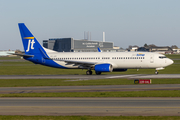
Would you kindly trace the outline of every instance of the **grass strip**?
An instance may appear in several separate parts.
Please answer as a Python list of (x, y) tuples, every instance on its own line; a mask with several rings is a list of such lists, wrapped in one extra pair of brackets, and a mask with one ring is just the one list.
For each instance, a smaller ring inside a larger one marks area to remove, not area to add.
[[(24, 87), (41, 86), (82, 86), (99, 85), (141, 85), (139, 84), (134, 84), (134, 80), (124, 79), (107, 79), (89, 80), (84, 80), (74, 81), (70, 81), (66, 79), (0, 79), (0, 87)], [(152, 79), (152, 84), (180, 84), (180, 79)]]
[[(0, 87), (24, 87), (41, 86), (82, 86), (99, 85), (141, 85), (139, 84), (134, 84), (134, 80), (124, 79), (107, 79), (89, 80), (84, 80), (74, 81), (70, 81), (66, 79), (0, 79)], [(152, 79), (152, 84), (180, 84), (180, 79)]]
[(110, 92), (71, 92), (55, 93), (19, 93), (15, 94), (17, 93), (9, 94), (0, 94), (0, 97), (180, 97), (180, 90), (153, 90), (151, 91), (126, 91)]
[(17, 56), (10, 57), (6, 56), (2, 56), (1, 55), (0, 60), (14, 60), (21, 59), (21, 57), (19, 56), (15, 57)]
[(3, 120), (179, 120), (180, 118), (180, 116), (0, 116), (0, 119)]
[(133, 80), (121, 79), (107, 79), (91, 80), (87, 80), (73, 81), (69, 81), (66, 79), (0, 79), (0, 87), (21, 87), (38, 86), (79, 86), (96, 85), (112, 85), (121, 84), (119, 85), (133, 84), (134, 81)]
[(180, 54), (173, 54), (169, 55), (164, 55), (167, 57), (171, 59), (180, 59)]

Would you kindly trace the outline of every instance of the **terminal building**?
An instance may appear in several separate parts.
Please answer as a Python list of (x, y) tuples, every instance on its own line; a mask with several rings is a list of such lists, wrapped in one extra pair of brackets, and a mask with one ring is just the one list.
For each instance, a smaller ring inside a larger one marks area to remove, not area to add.
[(114, 47), (113, 42), (107, 42), (95, 41), (83, 39), (84, 40), (76, 40), (72, 38), (54, 38), (47, 40), (43, 40), (43, 47), (56, 51), (61, 52), (96, 52), (99, 50), (97, 49), (98, 47), (102, 50), (100, 51), (107, 52), (119, 52), (123, 51), (123, 49), (119, 49), (116, 47)]

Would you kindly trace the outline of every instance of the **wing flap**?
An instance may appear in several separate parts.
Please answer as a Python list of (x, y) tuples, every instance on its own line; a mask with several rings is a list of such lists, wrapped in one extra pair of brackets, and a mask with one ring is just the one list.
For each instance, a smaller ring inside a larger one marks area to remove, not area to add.
[(92, 62), (80, 61), (64, 60), (54, 60), (57, 61), (62, 61), (66, 63), (66, 65), (80, 66), (83, 67), (90, 67), (96, 64), (96, 62)]

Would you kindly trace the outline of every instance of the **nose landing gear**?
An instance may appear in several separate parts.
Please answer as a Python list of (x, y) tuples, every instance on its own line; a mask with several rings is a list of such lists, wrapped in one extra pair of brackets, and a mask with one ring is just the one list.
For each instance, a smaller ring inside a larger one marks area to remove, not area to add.
[(159, 73), (158, 70), (163, 70), (165, 68), (162, 67), (160, 68), (156, 68), (155, 74), (157, 75)]
[(157, 75), (159, 73), (156, 69), (155, 74)]

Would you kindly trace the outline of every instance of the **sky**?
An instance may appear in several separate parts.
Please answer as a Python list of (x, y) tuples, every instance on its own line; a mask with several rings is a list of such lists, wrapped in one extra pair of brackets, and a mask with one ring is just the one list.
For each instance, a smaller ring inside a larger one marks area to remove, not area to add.
[(106, 41), (114, 42), (114, 46), (118, 46), (124, 48), (128, 48), (129, 45), (133, 45), (144, 46), (144, 44), (154, 44), (158, 46), (169, 46), (176, 45), (180, 48), (180, 13), (179, 15), (180, 7), (180, 0), (0, 0), (0, 50), (17, 50), (15, 49), (23, 50), (23, 48), (18, 26), (18, 23), (24, 23), (29, 29), (40, 43), (41, 45), (43, 40), (47, 40), (50, 38), (66, 38), (71, 37), (75, 39), (84, 39), (84, 31), (88, 31), (91, 32), (91, 40), (103, 41), (103, 32), (105, 32)]

